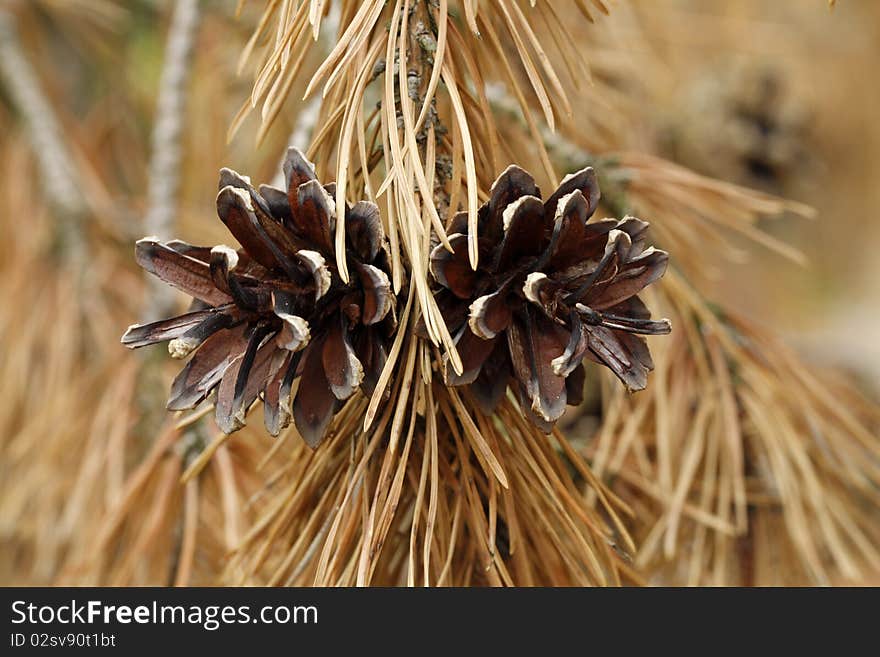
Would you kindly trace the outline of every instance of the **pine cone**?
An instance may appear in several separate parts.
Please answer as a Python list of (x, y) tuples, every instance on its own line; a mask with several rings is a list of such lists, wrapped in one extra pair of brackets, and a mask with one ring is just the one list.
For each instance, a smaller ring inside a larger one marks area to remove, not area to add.
[[(130, 327), (121, 342), (132, 348), (169, 340), (169, 352), (177, 359), (196, 352), (173, 382), (168, 408), (174, 410), (194, 408), (216, 389), (216, 423), (228, 434), (244, 426), (247, 409), (262, 394), (266, 427), (275, 436), (290, 423), (291, 413), (297, 429), (311, 447), (319, 445), (334, 414), (359, 387), (372, 394), (386, 359), (389, 337), (396, 327), (396, 299), (391, 289), (386, 239), (376, 205), (363, 200), (346, 211), (346, 257), (352, 277), (347, 285), (338, 276), (333, 236), (336, 218), (332, 184), (324, 187), (317, 181), (313, 165), (296, 149), (290, 148), (284, 166), (287, 192), (265, 185), (255, 190), (248, 179), (226, 168), (221, 171), (217, 203), (218, 215), (243, 248), (237, 250), (223, 245), (210, 248), (146, 238), (136, 244), (136, 259), (144, 269), (195, 298), (192, 309), (183, 315), (150, 324)], [(298, 391), (292, 396), (293, 382), (300, 376)]]
[(592, 167), (568, 176), (545, 202), (531, 175), (512, 164), (493, 184), (488, 202), (478, 210), (478, 269), (473, 271), (468, 260), (467, 213), (455, 215), (448, 230), (453, 253), (439, 245), (431, 253), (431, 271), (443, 289), (437, 293), (437, 302), (455, 339), (464, 369), (459, 376), (444, 362), (444, 376), (449, 385), (471, 384), (476, 398), (489, 413), (501, 399), (512, 375), (529, 418), (546, 432), (563, 413), (566, 405), (581, 402), (585, 372), (581, 361), (586, 357), (609, 367), (631, 391), (645, 388), (653, 364), (645, 340), (637, 334), (662, 334), (670, 332), (669, 320), (653, 321), (637, 293), (664, 274), (668, 258), (666, 253), (644, 245), (647, 223), (633, 217), (588, 221), (597, 207), (600, 194)]

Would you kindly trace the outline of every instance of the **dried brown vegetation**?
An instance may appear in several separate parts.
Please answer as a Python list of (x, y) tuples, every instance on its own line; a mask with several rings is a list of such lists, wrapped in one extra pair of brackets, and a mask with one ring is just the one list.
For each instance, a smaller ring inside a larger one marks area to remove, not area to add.
[[(206, 9), (194, 54), (179, 174), (178, 236), (198, 244), (230, 241), (212, 222), (216, 171), (228, 164), (268, 181), (306, 102), (320, 98), (307, 152), (321, 180), (337, 180), (331, 197), (337, 209), (364, 197), (378, 205), (388, 241), (390, 288), (400, 296), (399, 323), (376, 387), (390, 395), (355, 393), (337, 411), (318, 450), (309, 449), (293, 425), (273, 441), (253, 422), (229, 438), (204, 413), (164, 418), (162, 398), (173, 373), (159, 352), (140, 360), (120, 357), (119, 329), (142, 316), (144, 281), (129, 261), (147, 181), (148, 132), (127, 122), (117, 108), (128, 105), (149, 121), (153, 88), (98, 64), (126, 21), (127, 11), (108, 1), (71, 11), (62, 3), (39, 3), (50, 25), (40, 24), (30, 7), (13, 12), (27, 54), (61, 131), (88, 220), (76, 234), (86, 248), (74, 259), (53, 257), (71, 243), (56, 227), (66, 224), (31, 173), (47, 167), (12, 92), (0, 120), (17, 128), (0, 136), (2, 191), (8, 255), (0, 265), (0, 287), (6, 307), (0, 325), (7, 356), (1, 373), (5, 399), (0, 411), (0, 541), (8, 554), (0, 578), (10, 583), (396, 585), (791, 584), (857, 581), (880, 569), (877, 547), (880, 413), (850, 380), (790, 350), (779, 336), (728, 302), (726, 277), (762, 246), (800, 264), (804, 256), (764, 220), (786, 214), (814, 215), (807, 206), (708, 177), (662, 158), (654, 107), (664, 100), (651, 83), (665, 75), (652, 51), (651, 29), (673, 41), (681, 18), (711, 24), (680, 1), (664, 0), (662, 9), (596, 0), (563, 2), (274, 1), (243, 3), (238, 19)], [(651, 222), (651, 240), (670, 253), (670, 272), (643, 296), (648, 308), (672, 320), (673, 334), (649, 340), (655, 367), (644, 391), (632, 395), (598, 367), (586, 367), (587, 399), (547, 435), (527, 420), (516, 394), (503, 396), (494, 414), (486, 416), (471, 389), (445, 386), (442, 362), (459, 374), (465, 369), (454, 331), (436, 300), (429, 255), (454, 241), (450, 218), (460, 210), (465, 265), (482, 266), (479, 213), (497, 173), (512, 161), (532, 171), (542, 189), (555, 190), (565, 172), (594, 167), (603, 193), (596, 217), (634, 214)], [(78, 116), (57, 100), (72, 92), (31, 42), (46, 28), (76, 35), (81, 21), (98, 21), (105, 41), (81, 47), (73, 64), (125, 89)], [(345, 255), (347, 222), (337, 217), (331, 239), (340, 281), (357, 275)], [(28, 217), (28, 230), (12, 229), (19, 217)]]

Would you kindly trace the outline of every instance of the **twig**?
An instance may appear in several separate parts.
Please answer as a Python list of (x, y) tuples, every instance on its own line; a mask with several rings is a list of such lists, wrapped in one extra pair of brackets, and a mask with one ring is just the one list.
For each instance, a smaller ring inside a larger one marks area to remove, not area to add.
[[(152, 154), (150, 163), (147, 199), (148, 209), (144, 219), (145, 234), (155, 235), (163, 239), (170, 239), (177, 210), (179, 173), (181, 160), (180, 135), (183, 126), (186, 97), (186, 85), (191, 66), (191, 53), (199, 18), (198, 0), (178, 0), (175, 4), (167, 41), (157, 103), (156, 116), (152, 137)], [(172, 289), (151, 277), (144, 314), (146, 319), (154, 319), (167, 313), (173, 304), (174, 294)]]

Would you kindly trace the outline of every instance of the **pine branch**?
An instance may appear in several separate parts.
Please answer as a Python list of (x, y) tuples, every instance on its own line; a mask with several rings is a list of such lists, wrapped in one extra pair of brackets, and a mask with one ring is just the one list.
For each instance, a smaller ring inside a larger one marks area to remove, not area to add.
[[(155, 235), (163, 239), (170, 238), (174, 230), (174, 222), (178, 209), (178, 185), (181, 160), (180, 134), (183, 128), (188, 79), (191, 67), (191, 54), (199, 20), (198, 0), (179, 0), (175, 4), (166, 46), (165, 57), (160, 83), (152, 141), (152, 155), (149, 169), (148, 198), (148, 209), (144, 219), (145, 234)], [(144, 313), (145, 317), (153, 318), (167, 314), (173, 304), (174, 294), (172, 290), (150, 276), (150, 290)]]

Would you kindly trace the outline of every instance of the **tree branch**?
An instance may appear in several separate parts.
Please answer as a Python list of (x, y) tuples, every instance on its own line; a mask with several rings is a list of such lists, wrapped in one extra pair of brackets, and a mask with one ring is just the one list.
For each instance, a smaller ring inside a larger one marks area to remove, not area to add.
[[(152, 137), (152, 153), (150, 162), (147, 198), (147, 210), (144, 220), (144, 233), (164, 239), (171, 239), (178, 207), (178, 195), (181, 158), (180, 134), (183, 129), (187, 86), (191, 65), (191, 54), (199, 20), (199, 0), (177, 0), (174, 4), (174, 10), (166, 44), (164, 63), (160, 81), (154, 127)], [(155, 319), (166, 314), (173, 304), (174, 296), (173, 290), (156, 279), (149, 277), (150, 288), (144, 310), (145, 319)]]

